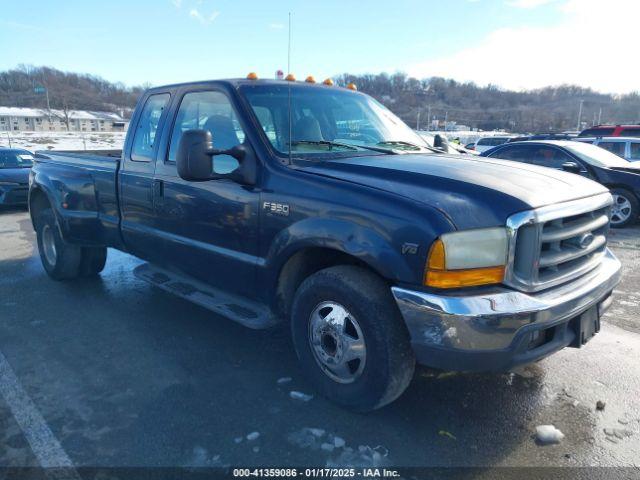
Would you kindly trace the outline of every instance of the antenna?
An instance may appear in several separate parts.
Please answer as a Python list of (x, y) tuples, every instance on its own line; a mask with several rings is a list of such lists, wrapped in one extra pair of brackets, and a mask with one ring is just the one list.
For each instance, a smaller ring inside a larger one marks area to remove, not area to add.
[[(288, 81), (288, 117), (289, 141), (289, 164), (292, 165), (292, 122), (291, 99), (291, 81)], [(291, 72), (290, 66), (291, 52), (291, 11), (288, 14), (288, 38), (287, 73), (287, 77)]]
[(290, 65), (291, 53), (291, 14), (289, 11), (288, 16), (288, 45), (287, 66), (287, 74), (291, 73)]

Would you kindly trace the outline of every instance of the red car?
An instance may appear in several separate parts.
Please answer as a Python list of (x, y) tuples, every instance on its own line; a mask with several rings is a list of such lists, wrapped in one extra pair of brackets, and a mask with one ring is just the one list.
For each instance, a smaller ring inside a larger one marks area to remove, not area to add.
[(640, 124), (636, 124), (634, 125), (598, 125), (584, 130), (577, 136), (582, 137), (601, 137), (606, 136), (610, 137), (615, 136), (640, 137)]

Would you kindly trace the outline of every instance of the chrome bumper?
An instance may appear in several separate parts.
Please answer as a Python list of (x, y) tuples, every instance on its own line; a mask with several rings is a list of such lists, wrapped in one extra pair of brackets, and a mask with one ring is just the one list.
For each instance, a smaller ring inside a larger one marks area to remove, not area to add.
[(621, 275), (621, 263), (608, 249), (598, 267), (575, 280), (563, 285), (537, 293), (524, 293), (501, 287), (486, 293), (461, 293), (448, 295), (422, 292), (392, 286), (392, 292), (408, 328), (414, 348), (430, 347), (465, 352), (485, 352), (508, 351), (525, 332), (539, 330), (571, 320), (595, 305), (599, 305), (599, 316), (608, 307), (612, 290), (619, 283)]

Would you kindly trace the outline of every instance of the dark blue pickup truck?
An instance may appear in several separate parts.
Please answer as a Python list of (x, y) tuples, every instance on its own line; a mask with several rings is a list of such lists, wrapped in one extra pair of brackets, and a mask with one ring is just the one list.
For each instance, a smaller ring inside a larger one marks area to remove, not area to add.
[(600, 317), (611, 301), (611, 293), (620, 278), (620, 263), (606, 247), (612, 200), (607, 188), (576, 175), (506, 161), (439, 154), (377, 101), (352, 89), (307, 82), (257, 80), (253, 78), (184, 84), (153, 88), (144, 94), (132, 118), (123, 152), (39, 152), (30, 177), (29, 206), (43, 265), (50, 277), (60, 280), (99, 274), (104, 266), (109, 246), (146, 260), (134, 273), (150, 283), (250, 327), (263, 328), (288, 321), (301, 365), (323, 395), (344, 406), (364, 412), (395, 400), (410, 383), (416, 362), (441, 369), (500, 371), (538, 360), (566, 346), (580, 347), (599, 330)]

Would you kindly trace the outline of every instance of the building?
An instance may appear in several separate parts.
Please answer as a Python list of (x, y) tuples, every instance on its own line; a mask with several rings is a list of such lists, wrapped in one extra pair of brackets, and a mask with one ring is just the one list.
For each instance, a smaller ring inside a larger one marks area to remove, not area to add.
[(64, 110), (12, 107), (0, 107), (0, 131), (70, 131), (93, 132), (103, 132), (126, 131), (127, 122), (117, 113), (75, 110), (68, 111), (66, 116)]

